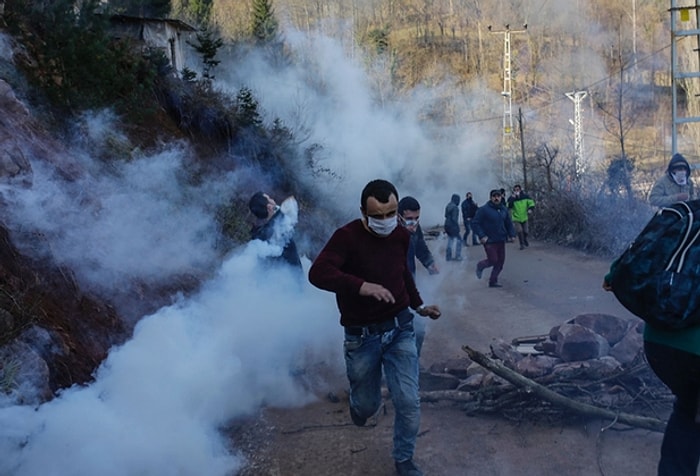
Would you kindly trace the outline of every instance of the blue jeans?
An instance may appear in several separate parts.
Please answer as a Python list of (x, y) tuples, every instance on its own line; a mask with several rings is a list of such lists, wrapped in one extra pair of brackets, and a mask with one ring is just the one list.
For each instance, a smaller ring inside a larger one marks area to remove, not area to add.
[(413, 325), (416, 338), (416, 342), (417, 352), (418, 358), (420, 358), (421, 351), (423, 343), (425, 338), (426, 332), (426, 318), (419, 317), (415, 317), (413, 321)]
[(472, 245), (479, 245), (479, 242), (475, 233), (473, 233), (471, 226), (471, 219), (464, 221), (465, 231), (464, 235), (463, 236), (463, 240), (465, 245), (468, 245), (468, 239), (470, 232), (472, 235)]
[(667, 346), (651, 342), (645, 341), (645, 353), (650, 366), (654, 372), (674, 394), (676, 398), (673, 409), (666, 426), (661, 448), (661, 455), (658, 467), (658, 476), (695, 476), (700, 458), (700, 424), (695, 421), (696, 417), (700, 387), (700, 356)]
[(453, 248), (454, 250), (454, 259), (461, 259), (461, 252), (463, 244), (459, 235), (452, 236), (448, 235), (448, 239), (446, 251), (446, 259), (450, 261), (453, 257)]
[(344, 352), (347, 376), (350, 384), (350, 404), (357, 415), (366, 418), (375, 414), (379, 409), (382, 401), (381, 393), (382, 368), (395, 410), (393, 448), (392, 456), (397, 461), (404, 461), (413, 457), (417, 435), (420, 423), (420, 399), (418, 391), (418, 360), (415, 336), (412, 323), (380, 334), (356, 336), (345, 333)]

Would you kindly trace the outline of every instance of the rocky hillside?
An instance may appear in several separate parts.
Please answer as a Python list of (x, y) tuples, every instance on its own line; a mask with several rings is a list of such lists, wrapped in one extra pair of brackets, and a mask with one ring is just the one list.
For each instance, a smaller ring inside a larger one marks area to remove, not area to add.
[[(49, 397), (58, 389), (89, 380), (93, 371), (105, 356), (108, 348), (126, 337), (129, 333), (111, 305), (98, 297), (83, 291), (70, 270), (59, 267), (50, 258), (36, 259), (23, 255), (16, 247), (9, 231), (3, 225), (0, 229), (0, 358), (0, 380), (3, 390), (19, 402), (36, 403)], [(0, 80), (0, 109), (4, 111), (0, 119), (0, 179), (3, 184), (20, 184), (27, 187), (32, 185), (32, 168), (26, 156), (39, 157), (53, 165), (67, 179), (80, 171), (72, 168), (73, 164), (61, 162), (62, 150), (58, 143), (42, 128), (6, 82)], [(42, 245), (42, 236), (29, 236), (38, 246)]]

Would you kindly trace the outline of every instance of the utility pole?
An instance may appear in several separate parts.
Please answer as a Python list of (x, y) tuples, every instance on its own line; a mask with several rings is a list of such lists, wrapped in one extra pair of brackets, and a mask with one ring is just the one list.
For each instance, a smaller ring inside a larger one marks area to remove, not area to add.
[(524, 190), (529, 190), (528, 184), (527, 171), (527, 164), (525, 151), (524, 136), (524, 129), (522, 113), (522, 110), (519, 106), (518, 111), (519, 115), (518, 117), (518, 121), (520, 136), (521, 156), (522, 164), (523, 180), (523, 184)]
[(700, 44), (700, 25), (695, 24), (695, 29), (678, 30), (678, 20), (684, 23), (690, 21), (690, 12), (694, 10), (697, 18), (700, 5), (700, 0), (695, 0), (695, 6), (677, 6), (678, 0), (671, 0), (671, 30), (672, 60), (671, 64), (672, 78), (672, 154), (678, 153), (678, 125), (696, 122), (700, 122), (700, 117), (696, 116), (691, 116), (679, 117), (678, 112), (677, 82), (683, 79), (700, 78), (700, 72), (696, 71), (689, 71), (683, 72), (679, 71), (678, 60), (677, 43), (681, 37), (694, 36)]
[(512, 78), (511, 61), (511, 33), (527, 32), (527, 24), (523, 24), (523, 29), (517, 30), (510, 29), (510, 25), (506, 24), (504, 30), (493, 30), (490, 24), (487, 28), (492, 33), (503, 33), (504, 39), (503, 70), (503, 89), (501, 94), (503, 98), (502, 153), (502, 174), (503, 178), (512, 181), (514, 177), (514, 168), (515, 166), (513, 128), (512, 103), (512, 86), (511, 82)]
[(574, 102), (574, 121), (569, 120), (574, 126), (574, 167), (575, 179), (578, 180), (581, 174), (585, 171), (584, 162), (583, 136), (582, 131), (581, 108), (581, 102), (587, 95), (587, 91), (573, 91), (575, 92), (565, 93), (567, 97)]

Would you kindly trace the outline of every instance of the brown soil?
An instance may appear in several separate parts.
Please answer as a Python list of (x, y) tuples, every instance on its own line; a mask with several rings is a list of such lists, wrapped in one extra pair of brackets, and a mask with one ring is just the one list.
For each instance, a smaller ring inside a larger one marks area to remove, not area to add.
[[(584, 313), (606, 313), (624, 317), (632, 316), (600, 287), (609, 262), (574, 251), (542, 243), (534, 243), (522, 252), (514, 244), (508, 245), (506, 264), (500, 280), (504, 288), (490, 290), (487, 286), (488, 270), (480, 281), (474, 275), (475, 262), (483, 257), (482, 247), (466, 247), (466, 260), (461, 262), (444, 262), (444, 240), (428, 243), (436, 256), (442, 273), (431, 277), (419, 269), (418, 282), (426, 302), (439, 304), (443, 311), (442, 319), (430, 323), (421, 360), (423, 368), (448, 359), (466, 357), (461, 348), (464, 344), (487, 353), (492, 339), (499, 338), (509, 341), (515, 337), (544, 334), (551, 328), (576, 315)], [(498, 416), (468, 416), (455, 402), (422, 403), (422, 418), (415, 459), (426, 475), (621, 475), (650, 476), (655, 474), (662, 434), (598, 421), (574, 418), (544, 421), (530, 418), (514, 421)], [(243, 475), (339, 475), (386, 476), (395, 474), (391, 457), (393, 412), (389, 400), (381, 413), (362, 428), (352, 426), (347, 410), (346, 383), (343, 375), (330, 376), (331, 390), (341, 398), (335, 403), (326, 397), (327, 387), (319, 391), (319, 401), (298, 409), (265, 409), (254, 420), (238, 422), (231, 430), (233, 445), (245, 453), (249, 463)]]

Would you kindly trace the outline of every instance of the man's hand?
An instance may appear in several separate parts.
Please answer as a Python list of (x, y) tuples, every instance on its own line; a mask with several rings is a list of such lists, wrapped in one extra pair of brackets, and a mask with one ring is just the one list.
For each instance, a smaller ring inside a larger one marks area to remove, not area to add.
[(610, 292), (613, 291), (612, 284), (610, 283), (605, 279), (603, 281), (602, 288), (606, 291)]
[(428, 306), (423, 306), (416, 310), (418, 314), (425, 317), (429, 317), (434, 320), (438, 319), (441, 315), (441, 311), (437, 305), (430, 305)]
[(439, 270), (437, 266), (434, 263), (427, 268), (427, 269), (430, 275), (432, 275), (439, 274)]
[(689, 194), (687, 193), (680, 193), (676, 195), (676, 200), (681, 201), (687, 201), (689, 198)]
[(390, 303), (395, 303), (395, 299), (391, 292), (382, 286), (374, 283), (364, 282), (361, 286), (359, 292), (360, 296), (365, 296), (372, 297), (379, 301)]
[(485, 244), (488, 240), (488, 237), (485, 236), (481, 238), (480, 237), (479, 241), (481, 244)]

